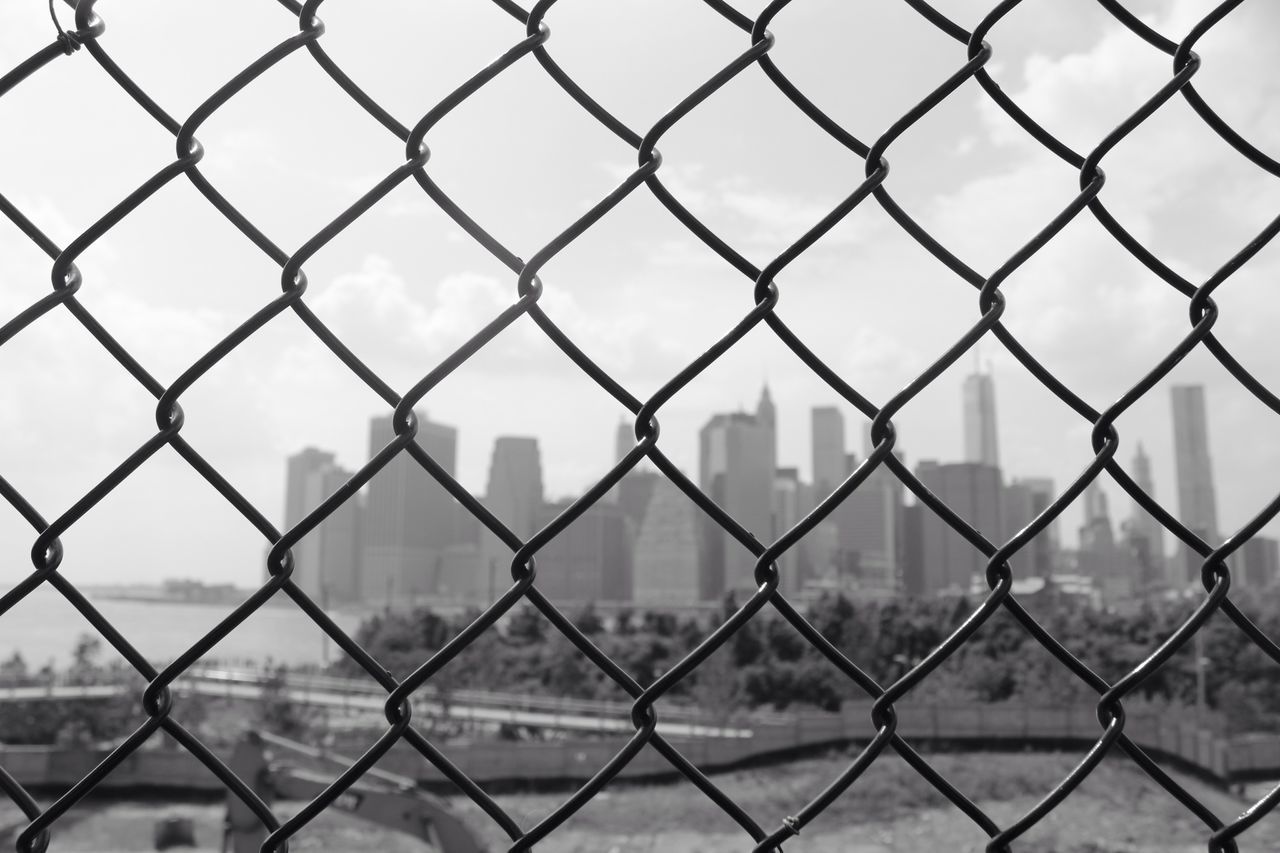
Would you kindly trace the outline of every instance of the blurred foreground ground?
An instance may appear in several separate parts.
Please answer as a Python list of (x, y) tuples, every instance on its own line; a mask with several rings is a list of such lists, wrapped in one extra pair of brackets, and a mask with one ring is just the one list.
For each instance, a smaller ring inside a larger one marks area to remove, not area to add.
[[(788, 853), (925, 853), (981, 851), (986, 843), (984, 834), (895, 756), (887, 755), (796, 839), (786, 843)], [(1205, 827), (1125, 758), (1106, 761), (1069, 799), (1014, 847), (1020, 853), (1186, 853), (1205, 850)], [(725, 853), (751, 849), (748, 837), (688, 782), (606, 790), (535, 849), (540, 853)], [(1064, 754), (942, 754), (928, 760), (1002, 826), (1014, 821), (1069, 771), (1077, 756)], [(51, 851), (138, 853), (151, 850), (153, 822), (170, 813), (194, 818), (200, 853), (219, 851), (222, 814), (221, 805), (116, 802), (84, 810), (82, 818), (58, 829)], [(847, 756), (835, 756), (716, 776), (714, 781), (769, 831), (824, 787), (848, 764)], [(427, 845), (342, 814), (330, 813), (318, 819), (293, 841), (292, 850), (319, 853), (424, 853)], [(531, 827), (569, 795), (559, 794), (505, 795), (498, 801), (522, 827)], [(1247, 804), (1225, 792), (1180, 774), (1175, 778), (1224, 820), (1239, 814)], [(475, 806), (459, 802), (456, 807), (481, 829), (494, 851), (505, 850), (509, 842)], [(1277, 835), (1277, 818), (1264, 821), (1241, 845), (1242, 851), (1270, 851)], [(0, 812), (0, 826), (13, 826), (19, 816), (9, 806)], [(285, 803), (276, 809), (282, 816), (290, 810)]]

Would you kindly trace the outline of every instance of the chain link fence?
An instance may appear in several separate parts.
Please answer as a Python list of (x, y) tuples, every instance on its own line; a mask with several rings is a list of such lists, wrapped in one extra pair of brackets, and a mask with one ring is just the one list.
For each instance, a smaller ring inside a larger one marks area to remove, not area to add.
[[(646, 129), (629, 128), (560, 67), (548, 48), (553, 0), (525, 9), (510, 0), (491, 1), (512, 19), (513, 46), (410, 125), (389, 113), (325, 52), (319, 0), (278, 0), (298, 28), (208, 97), (183, 120), (150, 97), (108, 51), (107, 20), (94, 0), (72, 1), (75, 22), (64, 29), (51, 2), (56, 38), (0, 78), (0, 96), (50, 64), (84, 53), (174, 138), (177, 156), (66, 246), (57, 245), (15, 205), (0, 195), (0, 210), (51, 259), (51, 291), (0, 326), (0, 346), (51, 312), (68, 311), (156, 401), (156, 433), (66, 511), (51, 521), (2, 478), (0, 493), (35, 529), (31, 573), (0, 597), (0, 616), (44, 583), (54, 588), (149, 682), (140, 699), (147, 720), (98, 766), (52, 803), (41, 803), (1, 768), (0, 788), (31, 820), (17, 840), (18, 851), (43, 850), (57, 821), (160, 729), (203, 763), (271, 831), (263, 850), (284, 850), (289, 840), (402, 740), (442, 772), (511, 838), (511, 850), (531, 850), (599, 792), (636, 754), (649, 745), (742, 828), (744, 849), (774, 850), (806, 828), (887, 750), (893, 750), (991, 838), (987, 850), (1003, 851), (1057, 807), (1115, 748), (1122, 751), (1202, 823), (1209, 851), (1228, 851), (1280, 801), (1277, 787), (1239, 817), (1215, 815), (1126, 736), (1123, 699), (1191, 639), (1214, 613), (1223, 614), (1278, 664), (1280, 649), (1231, 602), (1228, 558), (1280, 511), (1280, 496), (1220, 546), (1202, 540), (1135, 484), (1115, 460), (1118, 418), (1195, 348), (1203, 347), (1260, 403), (1280, 414), (1280, 401), (1215, 338), (1215, 291), (1280, 231), (1278, 217), (1204, 282), (1189, 281), (1172, 270), (1114, 217), (1102, 201), (1106, 155), (1170, 99), (1183, 98), (1210, 129), (1263, 172), (1280, 178), (1280, 164), (1232, 128), (1196, 90), (1197, 42), (1243, 1), (1222, 2), (1179, 39), (1154, 30), (1116, 0), (1098, 0), (1114, 19), (1172, 62), (1170, 79), (1090, 151), (1071, 149), (1002, 91), (986, 70), (994, 51), (984, 38), (1021, 0), (1001, 1), (970, 32), (922, 0), (903, 0), (928, 23), (957, 43), (955, 71), (870, 143), (854, 136), (807, 97), (769, 56), (776, 39), (769, 27), (790, 0), (774, 0), (753, 20), (722, 0), (703, 1), (742, 37), (743, 52)], [(511, 550), (511, 585), (479, 617), (403, 680), (396, 680), (291, 580), (291, 548), (399, 454), (408, 454)], [(522, 827), (413, 723), (414, 692), (521, 600), (526, 600), (632, 699), (633, 736), (584, 784), (536, 825)], [(604, 653), (538, 590), (537, 553), (645, 458), (756, 557), (756, 592), (689, 654), (645, 686)], [(609, 473), (527, 541), (515, 535), (415, 442), (415, 404), (507, 327), (525, 314), (606, 394), (634, 413), (635, 445)], [(286, 595), (385, 691), (386, 732), (316, 798), (284, 822), (182, 723), (170, 690), (175, 680), (268, 600)], [(876, 734), (821, 794), (795, 812), (761, 826), (656, 730), (662, 697), (764, 608), (772, 608), (871, 699)], [(667, 458), (657, 438), (663, 405), (757, 326), (765, 326), (827, 385), (872, 421), (873, 453), (806, 517), (774, 542), (762, 542), (717, 506)], [(294, 312), (332, 353), (394, 412), (395, 438), (296, 527), (280, 531), (183, 437), (182, 394), (277, 315)], [(65, 555), (60, 537), (160, 449), (168, 444), (269, 542), (268, 580), (206, 635), (158, 671), (58, 569)], [(880, 684), (825, 639), (780, 592), (777, 560), (882, 465), (987, 559), (988, 594), (953, 634), (891, 684)], [(515, 300), (482, 329), (407, 390), (392, 389), (307, 307), (306, 261), (396, 187), (410, 181), (516, 277)], [(1002, 607), (1075, 678), (1097, 693), (1098, 738), (1074, 769), (1021, 818), (1001, 826), (946, 779), (898, 733), (894, 704), (925, 679)], [(586, 355), (541, 307), (543, 266), (631, 195), (646, 192), (753, 286), (741, 320), (646, 400), (635, 396)], [(1008, 542), (991, 542), (930, 493), (895, 455), (894, 416), (985, 336), (993, 336), (1048, 390), (1090, 424), (1093, 460), (1046, 510)], [(159, 382), (76, 297), (84, 282), (75, 259), (167, 184), (184, 179), (280, 269), (281, 291), (166, 386)], [(1012, 594), (1011, 557), (1047, 526), (1104, 471), (1161, 524), (1202, 557), (1203, 598), (1178, 629), (1114, 684), (1094, 673), (1036, 621)], [(460, 104), (521, 62), (535, 63), (588, 114), (636, 153), (636, 167), (615, 189), (526, 261), (504, 246), (441, 189), (428, 172), (430, 130)], [(975, 291), (974, 323), (945, 353), (892, 398), (877, 406), (820, 359), (777, 313), (781, 277), (789, 265), (859, 205), (879, 205), (909, 236)], [(404, 161), (293, 253), (277, 246), (201, 172), (200, 127), (223, 105), (281, 60), (303, 50), (375, 122), (404, 143)], [(811, 123), (865, 163), (865, 177), (832, 211), (760, 269), (697, 218), (662, 181), (660, 142), (669, 131), (734, 78), (755, 66)], [(1002, 325), (1004, 281), (1077, 217), (1091, 216), (1130, 254), (1187, 300), (1188, 326), (1183, 339), (1110, 407), (1098, 412), (1050, 372)], [(970, 267), (911, 218), (885, 187), (893, 142), (971, 79), (1042, 148), (1079, 171), (1079, 193), (1000, 267), (985, 273)]]

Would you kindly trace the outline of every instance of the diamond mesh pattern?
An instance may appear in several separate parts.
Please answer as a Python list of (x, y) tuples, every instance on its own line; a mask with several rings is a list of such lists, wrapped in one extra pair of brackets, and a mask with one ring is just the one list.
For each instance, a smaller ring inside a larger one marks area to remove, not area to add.
[[(1002, 851), (1057, 807), (1116, 746), (1203, 823), (1209, 851), (1227, 851), (1280, 801), (1280, 787), (1228, 824), (1183, 788), (1125, 734), (1124, 698), (1183, 646), (1215, 612), (1228, 618), (1278, 664), (1280, 649), (1231, 602), (1228, 558), (1280, 511), (1280, 496), (1217, 548), (1200, 539), (1134, 483), (1113, 459), (1119, 442), (1115, 421), (1197, 347), (1205, 349), (1263, 405), (1280, 414), (1280, 400), (1242, 365), (1212, 333), (1219, 314), (1212, 294), (1280, 231), (1277, 218), (1204, 282), (1186, 281), (1141, 243), (1103, 204), (1104, 158), (1164, 103), (1181, 96), (1210, 129), (1263, 172), (1280, 178), (1280, 164), (1234, 130), (1193, 87), (1201, 63), (1194, 45), (1243, 0), (1220, 3), (1178, 42), (1152, 29), (1116, 0), (1098, 0), (1105, 10), (1151, 48), (1172, 58), (1171, 77), (1087, 153), (1071, 149), (1004, 93), (985, 70), (994, 53), (985, 36), (1022, 1), (1003, 0), (970, 33), (922, 0), (903, 0), (929, 24), (964, 47), (954, 72), (868, 144), (854, 136), (807, 97), (769, 56), (776, 39), (769, 27), (791, 0), (774, 0), (753, 20), (722, 0), (703, 1), (743, 37), (743, 52), (645, 130), (628, 127), (582, 88), (548, 52), (554, 0), (542, 0), (528, 11), (510, 0), (491, 0), (512, 19), (514, 46), (409, 125), (387, 112), (323, 48), (322, 0), (278, 1), (298, 29), (219, 88), (183, 120), (152, 100), (107, 51), (106, 23), (93, 0), (71, 2), (75, 25), (0, 79), (0, 96), (49, 64), (82, 51), (175, 139), (175, 158), (67, 245), (57, 246), (15, 205), (0, 195), (0, 208), (51, 260), (51, 291), (0, 327), (0, 346), (53, 311), (68, 311), (156, 401), (156, 433), (61, 515), (50, 521), (3, 478), (0, 493), (36, 530), (30, 575), (0, 597), (0, 617), (43, 583), (53, 587), (149, 682), (140, 699), (147, 719), (96, 768), (55, 801), (44, 806), (0, 768), (0, 788), (31, 819), (17, 841), (20, 852), (45, 849), (51, 827), (157, 730), (164, 730), (203, 764), (272, 831), (263, 850), (278, 850), (401, 740), (440, 770), (508, 834), (512, 850), (530, 850), (597, 794), (644, 746), (651, 746), (742, 828), (744, 849), (774, 850), (813, 821), (888, 748), (893, 749), (990, 837), (989, 851)], [(523, 598), (632, 698), (633, 736), (584, 785), (533, 826), (520, 826), (413, 724), (414, 692)], [(408, 454), (513, 551), (510, 587), (468, 626), (402, 681), (396, 680), (293, 582), (291, 548), (400, 453)], [(687, 655), (645, 688), (604, 653), (543, 595), (537, 584), (536, 554), (645, 458), (756, 557), (756, 592)], [(414, 407), (441, 381), (524, 314), (599, 388), (634, 414), (636, 445), (609, 473), (528, 541), (513, 534), (417, 443)], [(287, 595), (386, 692), (386, 730), (369, 749), (299, 812), (283, 822), (173, 715), (172, 682), (269, 599)], [(873, 701), (876, 735), (818, 797), (763, 828), (656, 731), (660, 699), (766, 606), (772, 608)], [(672, 465), (657, 441), (663, 404), (761, 324), (838, 394), (872, 421), (874, 450), (830, 496), (775, 542), (761, 543)], [(269, 580), (206, 635), (157, 671), (60, 571), (63, 534), (166, 444), (171, 447), (269, 542)], [(182, 396), (214, 366), (283, 312), (293, 312), (330, 351), (394, 413), (395, 438), (296, 527), (281, 532), (183, 437)], [(952, 634), (892, 684), (879, 684), (823, 637), (780, 592), (777, 560), (882, 465), (986, 558), (989, 593)], [(946, 780), (898, 732), (894, 706), (1003, 607), (1073, 676), (1097, 692), (1098, 740), (1073, 769), (1025, 815), (1002, 827)], [(516, 277), (515, 300), (409, 389), (392, 389), (308, 308), (305, 263), (394, 188), (410, 181)], [(586, 355), (542, 307), (542, 267), (633, 193), (646, 193), (754, 287), (740, 320), (647, 400), (635, 396)], [(995, 337), (1041, 384), (1090, 425), (1093, 460), (1033, 523), (1006, 542), (990, 542), (936, 497), (894, 456), (894, 416), (987, 334)], [(1177, 538), (1201, 555), (1204, 596), (1191, 615), (1138, 666), (1110, 684), (1086, 666), (1035, 620), (1013, 595), (1009, 559), (1045, 528), (1104, 471)], [(156, 380), (76, 297), (85, 282), (75, 259), (165, 186), (184, 178), (251, 243), (280, 267), (281, 290), (167, 386)], [(618, 186), (527, 260), (517, 257), (447, 195), (428, 173), (430, 130), (463, 102), (520, 62), (535, 63), (589, 115), (636, 152), (636, 167)], [(822, 236), (861, 204), (877, 204), (913, 239), (975, 292), (978, 310), (972, 326), (897, 394), (877, 406), (823, 362), (788, 325), (777, 308), (783, 272)], [(368, 116), (404, 143), (404, 158), (354, 204), (291, 253), (277, 246), (202, 174), (199, 129), (216, 111), (285, 57), (303, 50)], [(660, 142), (669, 131), (730, 81), (755, 65), (804, 117), (865, 163), (865, 177), (835, 208), (762, 268), (757, 268), (689, 210), (662, 181)], [(1189, 325), (1184, 338), (1109, 408), (1097, 412), (1039, 362), (1000, 321), (1008, 303), (1000, 285), (1077, 217), (1092, 216), (1125, 250), (1187, 300)], [(994, 104), (1046, 150), (1079, 172), (1079, 193), (1005, 262), (985, 274), (966, 264), (912, 219), (885, 188), (893, 142), (973, 78)]]

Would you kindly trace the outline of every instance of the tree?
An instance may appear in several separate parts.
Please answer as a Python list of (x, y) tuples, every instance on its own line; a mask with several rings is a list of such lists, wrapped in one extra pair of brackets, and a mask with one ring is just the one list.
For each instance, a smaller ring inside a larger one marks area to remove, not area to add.
[(510, 613), (506, 628), (506, 638), (513, 643), (529, 645), (537, 645), (545, 639), (546, 631), (546, 622), (538, 611), (531, 604), (514, 608)]
[(588, 602), (573, 619), (575, 626), (586, 635), (593, 637), (604, 633), (604, 624), (595, 607), (594, 603)]
[(710, 715), (718, 726), (725, 727), (742, 704), (743, 693), (739, 678), (739, 670), (734, 667), (730, 657), (724, 649), (719, 649), (694, 670), (689, 691), (690, 698), (700, 710)]
[(296, 740), (306, 739), (312, 732), (315, 713), (290, 698), (287, 680), (288, 670), (283, 664), (268, 668), (268, 676), (262, 685), (257, 711), (258, 724), (269, 732)]
[(9, 686), (20, 686), (29, 684), (31, 677), (26, 663), (20, 652), (16, 651), (7, 660), (0, 664), (0, 685)]

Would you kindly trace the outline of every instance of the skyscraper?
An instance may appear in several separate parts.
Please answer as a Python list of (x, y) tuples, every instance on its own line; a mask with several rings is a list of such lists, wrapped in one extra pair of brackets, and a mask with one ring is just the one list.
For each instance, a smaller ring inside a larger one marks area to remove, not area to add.
[[(811, 508), (812, 489), (800, 480), (797, 469), (793, 467), (776, 469), (772, 499), (773, 528), (770, 539), (775, 540), (795, 526)], [(783, 553), (777, 561), (781, 579), (780, 588), (784, 594), (798, 593), (810, 571), (807, 554), (803, 539)]]
[[(631, 602), (633, 593), (632, 553), (625, 512), (616, 504), (600, 501), (592, 505), (540, 550), (535, 557), (538, 568), (536, 583), (544, 595), (558, 604), (613, 603)], [(571, 504), (569, 500), (542, 505), (535, 514), (534, 521), (538, 528), (549, 524)]]
[(624, 419), (618, 424), (615, 434), (614, 465), (619, 462), (635, 447), (636, 442), (633, 425)]
[[(924, 459), (918, 465), (915, 473), (922, 483), (965, 521), (991, 541), (999, 541), (1002, 531), (1001, 478), (999, 468), (978, 463), (940, 463)], [(919, 594), (929, 596), (939, 594), (967, 594), (974, 580), (984, 577), (987, 558), (928, 507), (922, 507), (919, 520), (919, 558), (918, 579), (912, 578), (913, 585), (918, 582)]]
[[(882, 462), (832, 513), (837, 529), (837, 551), (835, 562), (842, 582), (855, 584), (863, 590), (883, 593), (900, 592), (902, 565), (904, 486)], [(864, 430), (864, 450), (872, 448), (868, 424)], [(857, 460), (851, 453), (845, 462), (850, 473), (856, 466)]]
[(1232, 568), (1232, 588), (1244, 588), (1255, 592), (1275, 588), (1280, 578), (1280, 543), (1272, 538), (1256, 534), (1245, 542), (1228, 563)]
[(1100, 586), (1116, 574), (1117, 562), (1115, 537), (1109, 511), (1108, 496), (1096, 479), (1087, 484), (1083, 494), (1084, 510), (1084, 521), (1079, 532), (1078, 568), (1080, 573), (1094, 579)]
[[(1171, 387), (1176, 469), (1178, 483), (1179, 515), (1181, 522), (1203, 539), (1216, 546), (1219, 533), (1212, 473), (1203, 385), (1187, 385)], [(1189, 548), (1182, 546), (1180, 550), (1182, 557), (1183, 576), (1177, 579), (1179, 584), (1184, 584), (1193, 578), (1198, 571), (1201, 561)]]
[[(495, 440), (489, 470), (485, 504), (516, 536), (525, 539), (534, 534), (544, 499), (544, 493), (539, 445), (536, 438), (526, 437), (502, 436)], [(485, 561), (494, 561), (498, 575), (504, 582), (510, 580), (509, 568), (514, 552), (486, 529), (482, 535), (482, 554)]]
[(1094, 479), (1084, 491), (1085, 521), (1081, 528), (1077, 563), (1079, 573), (1093, 579), (1095, 586), (1107, 600), (1114, 601), (1132, 596), (1147, 586), (1143, 565), (1138, 561), (1136, 552), (1123, 547), (1117, 542), (1109, 511), (1107, 495), (1098, 481)]
[[(1163, 586), (1166, 579), (1164, 545), (1164, 527), (1135, 500), (1133, 500), (1130, 517), (1126, 526), (1126, 535), (1130, 549), (1142, 569), (1142, 580), (1144, 588)], [(1150, 460), (1141, 443), (1138, 443), (1133, 461), (1133, 480), (1145, 493), (1154, 498), (1155, 492)]]
[[(614, 454), (611, 466), (620, 462), (635, 446), (636, 442), (632, 424), (625, 420), (620, 421), (615, 431), (614, 448)], [(612, 488), (607, 494), (605, 499), (612, 502), (620, 501), (621, 483)], [(637, 472), (644, 464), (643, 460), (625, 476), (629, 476)]]
[(534, 532), (535, 517), (543, 502), (544, 495), (539, 445), (536, 438), (528, 437), (502, 436), (496, 439), (493, 448), (486, 492), (489, 507), (518, 536), (525, 538)]
[[(459, 539), (460, 510), (454, 498), (406, 451), (401, 451), (369, 483), (362, 538), (361, 597), (367, 602), (392, 601), (435, 593), (440, 554)], [(416, 441), (451, 476), (456, 470), (457, 429), (430, 421), (419, 413)], [(370, 453), (371, 459), (395, 438), (390, 415), (372, 418), (370, 429)]]
[[(1048, 508), (1055, 496), (1055, 488), (1052, 479), (1037, 477), (1017, 478), (1004, 487), (1002, 506), (1004, 517), (1003, 539), (1007, 541), (1024, 528), (1037, 516)], [(1058, 520), (1054, 519), (1046, 529), (1037, 535), (1012, 557), (1011, 564), (1021, 577), (1049, 578), (1054, 571), (1059, 547)]]
[[(700, 431), (700, 488), (762, 543), (769, 541), (773, 525), (771, 508), (774, 480), (775, 427), (772, 418), (772, 404), (765, 389), (756, 416), (741, 412), (714, 415)], [(700, 554), (700, 596), (702, 600), (717, 600), (729, 591), (743, 592), (755, 589), (754, 574), (755, 557), (725, 530), (704, 515), (701, 519)]]
[[(360, 508), (358, 498), (353, 496), (338, 507), (319, 525), (293, 547), (294, 567), (292, 578), (304, 592), (321, 604), (355, 601), (358, 596), (357, 552)], [(307, 448), (287, 459), (286, 478), (285, 530), (293, 527), (335, 492), (350, 478), (351, 474), (334, 464), (334, 454), (313, 448)]]
[(756, 416), (758, 425), (766, 434), (767, 465), (770, 471), (777, 471), (777, 425), (776, 408), (767, 385), (762, 386), (761, 396), (757, 406)]
[(646, 475), (652, 477), (651, 489), (635, 541), (633, 582), (634, 600), (638, 605), (653, 607), (686, 607), (704, 598), (700, 583), (700, 534), (705, 535), (698, 525), (706, 519), (676, 485), (663, 476)]
[(990, 374), (974, 373), (965, 378), (963, 386), (965, 461), (999, 468), (994, 384)]
[(844, 419), (839, 409), (830, 405), (811, 409), (811, 428), (813, 481), (816, 500), (825, 499), (848, 475), (846, 459)]

